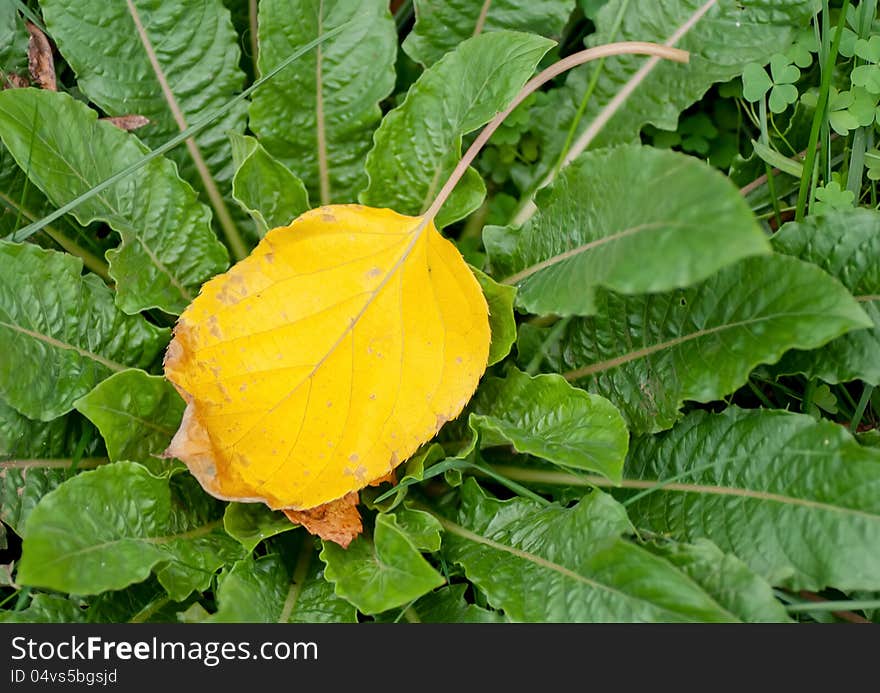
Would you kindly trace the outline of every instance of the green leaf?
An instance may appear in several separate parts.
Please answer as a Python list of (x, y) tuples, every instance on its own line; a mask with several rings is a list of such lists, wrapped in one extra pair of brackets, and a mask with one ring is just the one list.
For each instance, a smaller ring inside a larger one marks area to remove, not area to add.
[(226, 507), (223, 520), (224, 527), (227, 533), (241, 543), (248, 552), (252, 552), (261, 541), (268, 538), (293, 529), (297, 527), (282, 512), (270, 510), (264, 503), (229, 503)]
[(393, 515), (396, 526), (404, 532), (419, 550), (434, 552), (440, 550), (442, 526), (434, 516), (428, 512), (414, 509), (403, 508), (397, 510)]
[(424, 558), (408, 534), (397, 523), (393, 515), (380, 514), (376, 518), (375, 532), (372, 540), (364, 536), (357, 537), (346, 550), (331, 542), (324, 542), (320, 556), (326, 565), (325, 578), (334, 584), (336, 594), (350, 602), (365, 614), (375, 614), (397, 607), (404, 606), (442, 584), (445, 580)]
[(488, 304), (490, 327), (492, 336), (487, 367), (491, 366), (503, 360), (509, 353), (516, 340), (516, 323), (513, 309), (517, 288), (500, 284), (478, 269), (471, 267), (472, 271), (480, 284)]
[(502, 615), (497, 612), (482, 608), (474, 604), (467, 603), (464, 597), (467, 585), (463, 584), (455, 584), (440, 588), (420, 599), (413, 605), (413, 609), (421, 622), (430, 623), (500, 623), (505, 621)]
[(600, 286), (625, 294), (664, 291), (693, 284), (744, 257), (769, 252), (769, 245), (749, 208), (735, 186), (719, 172), (692, 157), (669, 151), (634, 145), (587, 153), (567, 167), (551, 189), (537, 199), (541, 211), (521, 229), (490, 227), (484, 231), (484, 240), (495, 275), (518, 287), (517, 306), (535, 314), (588, 315), (596, 312), (595, 290)]
[[(322, 578), (320, 561), (310, 559), (298, 580), (292, 577), (281, 557), (275, 553), (258, 558), (249, 556), (237, 562), (220, 581), (217, 597), (219, 609), (210, 622), (308, 623), (352, 623), (357, 621), (355, 607), (334, 594), (332, 585)], [(309, 555), (314, 553), (308, 547)]]
[(678, 410), (684, 401), (710, 402), (727, 395), (745, 383), (751, 370), (760, 363), (776, 363), (789, 348), (816, 348), (845, 333), (871, 324), (861, 307), (839, 282), (810, 264), (782, 255), (748, 258), (689, 289), (628, 298), (608, 292), (597, 293), (599, 316), (571, 320), (555, 348), (547, 353), (547, 363), (573, 383), (604, 396), (620, 409), (633, 432), (651, 432), (671, 427), (678, 417)]
[(745, 622), (791, 622), (784, 607), (775, 597), (769, 583), (755, 573), (735, 555), (721, 551), (716, 545), (705, 539), (696, 539), (691, 545), (668, 541), (646, 545), (647, 549), (666, 559), (705, 589), (716, 601)]
[(482, 32), (501, 30), (514, 30), (542, 35), (556, 41), (560, 38), (574, 6), (573, 0), (546, 0), (537, 3), (526, 0), (490, 0), (486, 2), (476, 2), (472, 0), (415, 0), (414, 5), (416, 20), (412, 30), (402, 45), (403, 50), (415, 61), (425, 66), (433, 64), (463, 41)]
[[(498, 31), (468, 39), (426, 71), (410, 89), (403, 104), (387, 114), (375, 134), (374, 144), (365, 161), (370, 184), (358, 197), (363, 204), (394, 209), (402, 214), (419, 215), (427, 209), (460, 159), (462, 136), (482, 126), (511, 101), (532, 74), (540, 59), (553, 45), (551, 41), (537, 36), (507, 31)], [(476, 170), (470, 168), (442, 209), (436, 221), (438, 229), (464, 217), (479, 206), (485, 194), (485, 187)]]
[(814, 351), (793, 351), (785, 354), (777, 369), (780, 373), (800, 373), (832, 383), (862, 380), (875, 386), (880, 385), (880, 266), (880, 213), (874, 210), (852, 208), (848, 210), (831, 212), (821, 217), (811, 216), (804, 222), (786, 224), (773, 238), (774, 247), (779, 251), (813, 263), (841, 281), (855, 297), (872, 321), (871, 328), (851, 332)]
[[(642, 128), (649, 123), (663, 130), (675, 130), (679, 114), (702, 97), (711, 85), (728, 81), (740, 75), (750, 63), (765, 64), (781, 47), (789, 45), (818, 9), (816, 0), (780, 0), (744, 3), (736, 0), (719, 0), (675, 45), (690, 52), (690, 62), (685, 65), (659, 60), (594, 140), (593, 146), (636, 141)], [(610, 0), (596, 18), (597, 31), (588, 38), (587, 45), (594, 46), (616, 41), (648, 41), (664, 44), (687, 25), (707, 3), (703, 0)], [(536, 110), (532, 119), (542, 146), (542, 159), (534, 174), (536, 180), (546, 174), (556, 163), (592, 79), (595, 65), (587, 65), (570, 71), (563, 87), (552, 91), (546, 103)], [(621, 56), (606, 60), (576, 131), (579, 136), (621, 89), (651, 59), (637, 56)], [(624, 2), (629, 3), (619, 28), (613, 31)]]
[[(121, 235), (121, 247), (109, 251), (110, 273), (117, 284), (116, 303), (128, 314), (155, 307), (177, 314), (191, 301), (201, 282), (227, 268), (227, 253), (210, 228), (211, 211), (197, 200), (194, 190), (177, 176), (174, 164), (160, 156), (143, 167), (137, 176), (129, 176), (78, 206), (73, 214), (83, 226), (97, 220), (105, 221)], [(18, 163), (55, 205), (62, 205), (143, 156), (147, 150), (135, 137), (105, 122), (99, 122), (95, 112), (66, 94), (34, 89), (17, 89), (0, 92), (0, 136)]]
[[(137, 114), (148, 118), (151, 122), (137, 131), (138, 138), (153, 150), (182, 130), (176, 121), (126, 2), (103, 3), (84, 12), (80, 0), (40, 0), (46, 25), (60, 52), (76, 73), (78, 88), (110, 116)], [(244, 75), (239, 66), (239, 40), (222, 0), (197, 0), (181, 3), (152, 0), (133, 0), (159, 65), (185, 121), (221, 107), (243, 88)], [(226, 192), (233, 173), (230, 146), (225, 133), (229, 131), (243, 132), (245, 127), (245, 105), (241, 103), (230, 109), (226, 115), (194, 137), (195, 141), (221, 192)], [(185, 179), (200, 188), (202, 183), (187, 147), (179, 147), (169, 153)]]
[(19, 15), (14, 2), (0, 3), (0, 88), (6, 88), (5, 74), (13, 73), (26, 77), (28, 66), (28, 34), (23, 20)]
[(270, 156), (256, 139), (229, 132), (236, 166), (232, 191), (233, 197), (243, 210), (253, 218), (261, 238), (269, 229), (285, 226), (309, 208), (308, 194), (301, 180), (282, 164)]
[(623, 419), (615, 407), (604, 398), (573, 387), (558, 375), (541, 375), (533, 377), (512, 368), (504, 379), (490, 378), (483, 382), (475, 401), (470, 419), (472, 427), (482, 433), (481, 444), (486, 447), (511, 443), (517, 452), (536, 456), (566, 468), (599, 472), (614, 481), (620, 480), (628, 445), (628, 433)]
[(30, 605), (22, 611), (0, 610), (0, 623), (15, 624), (38, 623), (80, 623), (86, 621), (86, 612), (81, 607), (77, 599), (45, 594), (35, 594), (32, 599)]
[(104, 438), (111, 461), (126, 460), (141, 462), (148, 467), (155, 464), (157, 469), (167, 465), (157, 464), (159, 456), (164, 452), (179, 426), (185, 405), (173, 386), (161, 376), (152, 376), (140, 370), (131, 369), (117, 373), (103, 381), (87, 394), (74, 403), (75, 408), (95, 424)]
[(880, 450), (862, 447), (840, 425), (789, 412), (730, 408), (721, 414), (693, 413), (667, 434), (634, 439), (624, 478), (637, 480), (636, 486), (647, 490), (627, 506), (635, 524), (686, 542), (706, 536), (726, 552), (732, 552), (771, 583), (795, 590), (820, 590), (830, 585), (842, 590), (880, 588), (880, 554), (875, 550), (880, 543)]
[(347, 25), (346, 29), (301, 58), (294, 69), (287, 70), (269, 87), (256, 91), (250, 110), (250, 125), (268, 151), (286, 165), (305, 182), (312, 199), (324, 204), (332, 202), (351, 202), (365, 183), (363, 162), (370, 145), (373, 131), (381, 118), (379, 104), (393, 89), (397, 39), (395, 25), (385, 0), (366, 0), (354, 3), (344, 0), (263, 0), (259, 6), (259, 73), (265, 74), (297, 49), (328, 30)]
[[(154, 362), (167, 340), (169, 331), (152, 326), (140, 316), (126, 316), (113, 304), (113, 293), (94, 275), (81, 276), (82, 262), (77, 258), (28, 244), (16, 244), (0, 241), (0, 350), (4, 354), (0, 364), (0, 398), (29, 418), (51, 420), (71, 410), (75, 401), (108, 376), (129, 366), (145, 368)], [(12, 91), (0, 92), (0, 99)]]
[(174, 599), (181, 600), (193, 589), (204, 589), (215, 571), (228, 556), (220, 554), (208, 540), (224, 542), (215, 532), (222, 522), (213, 519), (197, 526), (187, 521), (187, 515), (203, 515), (202, 508), (191, 511), (180, 502), (192, 502), (190, 496), (178, 499), (176, 509), (172, 504), (172, 494), (168, 479), (155, 477), (143, 466), (130, 462), (117, 462), (73, 477), (44, 497), (30, 515), (17, 578), (21, 584), (86, 595), (117, 589), (145, 580), (155, 567), (163, 585)]
[(606, 494), (596, 490), (569, 509), (556, 504), (545, 507), (526, 499), (500, 501), (485, 494), (471, 478), (463, 486), (457, 523), (443, 522), (447, 531), (443, 546), (449, 560), (464, 567), (466, 576), (485, 593), (491, 606), (503, 610), (512, 621), (540, 622), (677, 621), (735, 621), (735, 617), (718, 604), (691, 579), (664, 560), (622, 537), (632, 531), (624, 509)]
[(764, 98), (773, 86), (773, 82), (763, 66), (757, 63), (749, 63), (743, 70), (742, 76), (743, 86), (743, 97), (750, 102), (757, 102)]
[(86, 616), (87, 621), (91, 623), (162, 622), (178, 622), (177, 613), (184, 609), (184, 605), (170, 600), (165, 591), (156, 579), (151, 578), (144, 582), (132, 585), (122, 590), (103, 592), (91, 600)]

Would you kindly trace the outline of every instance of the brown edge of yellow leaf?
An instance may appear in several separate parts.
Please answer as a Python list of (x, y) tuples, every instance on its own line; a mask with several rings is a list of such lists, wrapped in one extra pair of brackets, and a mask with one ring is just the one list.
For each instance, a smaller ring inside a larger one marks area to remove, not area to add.
[(318, 536), (322, 539), (334, 542), (345, 548), (358, 536), (362, 533), (363, 527), (360, 515), (356, 507), (359, 499), (358, 493), (353, 491), (341, 498), (307, 510), (283, 510), (284, 514), (293, 522), (301, 525), (307, 529), (310, 533)]

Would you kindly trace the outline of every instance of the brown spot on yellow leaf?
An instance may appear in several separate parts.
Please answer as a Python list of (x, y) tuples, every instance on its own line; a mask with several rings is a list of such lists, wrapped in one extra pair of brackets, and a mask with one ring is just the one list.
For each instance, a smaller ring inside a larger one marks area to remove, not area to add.
[(284, 514), (293, 522), (303, 526), (311, 533), (325, 540), (332, 541), (345, 548), (363, 531), (361, 518), (357, 509), (358, 496), (357, 492), (350, 492), (341, 498), (307, 510), (297, 510), (285, 509)]
[(41, 88), (52, 91), (57, 91), (56, 75), (51, 44), (45, 34), (31, 22), (27, 20), (26, 25), (30, 35), (28, 47), (28, 58), (29, 70), (32, 78)]

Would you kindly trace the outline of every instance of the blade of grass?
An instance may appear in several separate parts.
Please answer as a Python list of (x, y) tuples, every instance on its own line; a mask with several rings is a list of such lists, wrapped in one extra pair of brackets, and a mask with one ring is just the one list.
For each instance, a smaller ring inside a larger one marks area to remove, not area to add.
[(166, 153), (221, 118), (236, 104), (246, 99), (254, 92), (306, 53), (349, 27), (350, 22), (329, 31), (298, 49), (276, 67), (219, 108), (193, 121), (186, 130), (177, 135), (136, 162), (109, 177), (86, 192), (60, 207), (47, 216), (20, 229), (9, 236), (8, 240), (17, 241), (24, 241), (70, 211), (127, 176), (139, 170), (150, 161)]

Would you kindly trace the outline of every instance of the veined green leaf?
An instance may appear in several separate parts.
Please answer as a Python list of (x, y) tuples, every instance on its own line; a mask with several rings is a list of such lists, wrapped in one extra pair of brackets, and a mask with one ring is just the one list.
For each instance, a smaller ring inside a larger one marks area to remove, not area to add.
[[(39, 0), (46, 25), (60, 52), (77, 74), (79, 88), (104, 111), (113, 116), (136, 114), (149, 118), (150, 123), (137, 131), (138, 137), (153, 150), (181, 130), (171, 109), (127, 3), (122, 1), (102, 3), (85, 11), (79, 0)], [(186, 2), (164, 2), (160, 0), (131, 0), (151, 45), (155, 59), (185, 122), (222, 106), (244, 86), (244, 75), (238, 66), (240, 54), (238, 38), (222, 0), (190, 0)], [(240, 102), (221, 119), (199, 133), (194, 139), (221, 192), (227, 191), (233, 173), (230, 145), (225, 135), (227, 131), (244, 132), (246, 105)], [(198, 187), (202, 186), (194, 162), (185, 146), (169, 152), (185, 179)]]
[[(674, 130), (680, 113), (701, 98), (713, 83), (727, 81), (739, 75), (748, 63), (766, 63), (772, 54), (786, 47), (818, 9), (818, 0), (757, 0), (747, 3), (731, 0), (611, 0), (600, 10), (596, 19), (597, 31), (587, 39), (590, 46), (616, 41), (648, 41), (663, 44), (685, 31), (674, 46), (691, 52), (689, 64), (683, 65), (635, 56), (624, 56), (607, 59), (575, 133), (580, 135), (631, 79), (649, 64), (654, 65), (594, 141), (597, 146), (637, 140), (640, 130), (649, 123), (661, 129)], [(588, 65), (570, 71), (563, 87), (553, 91), (545, 104), (536, 109), (532, 119), (542, 146), (542, 159), (534, 174), (541, 177), (555, 165), (592, 79), (595, 65)], [(618, 30), (611, 36), (623, 2), (629, 2)]]
[(395, 511), (393, 516), (396, 526), (402, 530), (419, 550), (433, 552), (439, 551), (441, 544), (442, 525), (431, 513), (415, 509), (402, 508)]
[[(374, 137), (374, 143), (366, 162), (369, 184), (359, 197), (361, 203), (377, 207), (390, 207), (403, 214), (419, 215), (427, 209), (460, 159), (462, 136), (485, 124), (511, 101), (532, 74), (540, 59), (553, 45), (551, 41), (537, 36), (508, 31), (498, 31), (468, 39), (426, 71), (410, 89), (403, 104), (386, 115)], [(470, 168), (447, 201), (435, 222), (439, 228), (464, 217), (479, 206), (485, 194), (483, 181), (474, 169)]]
[(372, 539), (362, 536), (355, 539), (346, 550), (334, 543), (325, 541), (320, 556), (326, 565), (325, 578), (335, 585), (336, 594), (350, 602), (365, 614), (375, 614), (406, 605), (442, 584), (445, 580), (424, 558), (408, 534), (397, 523), (393, 515), (379, 514), (376, 519), (375, 533)]
[(657, 292), (688, 286), (747, 256), (770, 252), (769, 244), (737, 188), (722, 174), (691, 156), (637, 145), (586, 153), (566, 168), (547, 193), (538, 197), (540, 213), (520, 229), (488, 226), (484, 231), (484, 240), (495, 275), (518, 286), (517, 306), (535, 314), (588, 315), (596, 313), (595, 288), (604, 287), (623, 294)]
[(204, 589), (210, 581), (212, 573), (235, 554), (238, 544), (222, 532), (221, 519), (204, 520), (204, 507), (193, 507), (193, 495), (177, 500), (178, 507), (173, 507), (171, 487), (167, 478), (157, 478), (136, 462), (117, 462), (73, 477), (44, 497), (30, 515), (17, 576), (19, 583), (85, 595), (122, 588), (147, 578), (153, 569), (172, 598), (180, 601), (194, 589)]
[(283, 512), (270, 510), (264, 503), (229, 503), (226, 507), (223, 521), (226, 532), (241, 543), (248, 552), (252, 552), (257, 545), (265, 539), (298, 527), (286, 517)]
[(539, 34), (558, 41), (575, 4), (572, 0), (493, 0), (415, 0), (414, 5), (416, 20), (412, 30), (402, 45), (403, 49), (413, 60), (426, 66), (431, 65), (466, 39), (484, 32), (506, 29)]
[(89, 607), (86, 613), (86, 620), (90, 623), (108, 623), (177, 622), (177, 614), (186, 607), (182, 604), (170, 600), (165, 590), (154, 577), (121, 590), (104, 592), (89, 600)]
[(309, 209), (308, 194), (301, 180), (282, 164), (268, 154), (255, 138), (229, 133), (236, 167), (232, 191), (233, 197), (243, 210), (253, 218), (261, 237), (270, 229), (287, 225), (302, 213)]
[(430, 623), (501, 623), (506, 621), (502, 614), (467, 603), (464, 597), (467, 585), (463, 584), (453, 584), (441, 588), (421, 598), (414, 604), (413, 609), (421, 622)]
[(396, 49), (396, 30), (386, 2), (382, 0), (349, 1), (345, 0), (261, 0), (259, 7), (259, 72), (264, 74), (297, 49), (328, 30), (349, 23), (348, 28), (300, 59), (295, 70), (287, 71), (269, 87), (255, 93), (250, 110), (250, 125), (268, 151), (286, 165), (304, 181), (313, 199), (323, 204), (353, 201), (365, 182), (363, 160), (370, 147), (372, 133), (381, 118), (379, 103), (393, 90)]
[(623, 508), (606, 494), (595, 490), (571, 509), (555, 504), (545, 507), (526, 499), (500, 501), (485, 494), (471, 478), (463, 486), (457, 523), (445, 522), (444, 552), (451, 561), (462, 566), (467, 577), (485, 593), (491, 606), (503, 610), (511, 620), (533, 622), (682, 621), (736, 621), (736, 617), (717, 603), (700, 586), (663, 559), (622, 537), (633, 531)]
[(12, 73), (22, 76), (26, 76), (28, 68), (28, 35), (23, 20), (19, 15), (14, 2), (5, 2), (0, 5), (0, 89), (5, 87), (5, 75)]
[(237, 562), (220, 581), (217, 597), (219, 608), (216, 614), (211, 617), (210, 622), (309, 623), (328, 623), (357, 622), (356, 610), (351, 604), (335, 595), (331, 584), (322, 578), (321, 563), (313, 556), (301, 571), (301, 575), (292, 575), (279, 555), (271, 554), (258, 558), (249, 556)]
[(606, 397), (620, 409), (633, 432), (659, 431), (672, 426), (684, 401), (709, 402), (731, 393), (746, 382), (749, 372), (760, 363), (774, 363), (790, 348), (816, 348), (845, 333), (871, 324), (859, 304), (838, 281), (810, 264), (780, 254), (748, 258), (693, 287), (666, 293), (625, 297), (605, 291), (597, 292), (598, 316), (571, 320), (558, 343), (548, 351), (547, 360), (552, 370), (565, 373), (567, 380)]
[(152, 376), (140, 370), (132, 369), (114, 374), (99, 384), (85, 396), (74, 402), (74, 407), (95, 424), (105, 439), (110, 461), (127, 460), (140, 462), (149, 468), (160, 460), (155, 457), (164, 452), (178, 428), (185, 405), (171, 384), (161, 376)]
[(29, 623), (78, 623), (86, 621), (86, 612), (79, 604), (78, 599), (46, 594), (35, 594), (27, 608), (21, 611), (7, 610), (0, 611), (0, 623), (24, 624)]
[(795, 589), (819, 590), (831, 585), (839, 589), (880, 589), (880, 504), (880, 450), (860, 446), (842, 426), (803, 415), (779, 411), (729, 409), (718, 415), (694, 412), (668, 433), (634, 440), (624, 476), (637, 481), (645, 491), (627, 507), (636, 525), (688, 542), (706, 536), (727, 552), (733, 553), (773, 584)]
[[(98, 220), (106, 221), (122, 237), (120, 248), (107, 251), (111, 275), (117, 283), (116, 303), (129, 314), (156, 307), (176, 315), (189, 303), (204, 280), (227, 268), (227, 253), (210, 228), (211, 211), (197, 200), (194, 190), (177, 176), (174, 164), (160, 157), (146, 164), (138, 176), (129, 176), (77, 207), (73, 214), (82, 225)], [(107, 123), (98, 122), (96, 113), (66, 94), (32, 89), (14, 89), (0, 93), (0, 137), (32, 182), (58, 206), (81, 194), (144, 155), (146, 148), (133, 136)]]
[[(28, 244), (16, 244), (0, 241), (0, 350), (4, 354), (0, 364), (0, 398), (29, 418), (51, 420), (71, 410), (75, 401), (108, 376), (129, 366), (144, 368), (154, 362), (167, 340), (168, 331), (154, 327), (140, 316), (128, 316), (119, 311), (113, 303), (113, 293), (94, 275), (81, 276), (82, 262), (74, 257)], [(0, 92), (0, 98), (12, 92)]]
[(628, 432), (623, 419), (615, 407), (603, 397), (588, 393), (571, 385), (558, 375), (541, 375), (533, 377), (512, 368), (504, 378), (489, 378), (481, 384), (470, 417), (471, 427), (482, 432), (481, 443), (484, 447), (511, 443), (518, 452), (533, 455), (567, 468), (596, 471), (615, 481), (620, 480), (628, 445)]
[(692, 545), (668, 541), (646, 545), (647, 549), (664, 558), (690, 577), (715, 598), (717, 602), (746, 622), (791, 622), (784, 607), (775, 597), (770, 584), (751, 570), (746, 564), (735, 555), (721, 551), (716, 545), (705, 539), (696, 539)]
[(470, 267), (480, 284), (489, 307), (489, 318), (492, 337), (487, 367), (503, 360), (509, 353), (516, 340), (516, 324), (513, 309), (517, 288), (500, 284), (478, 269)]
[(784, 356), (777, 369), (780, 373), (801, 373), (832, 383), (844, 382), (859, 379), (874, 385), (880, 385), (880, 211), (854, 208), (850, 210), (833, 212), (798, 223), (786, 224), (773, 238), (774, 247), (779, 251), (816, 264), (843, 283), (851, 292), (871, 319), (873, 327), (851, 332), (814, 351), (792, 351)]

